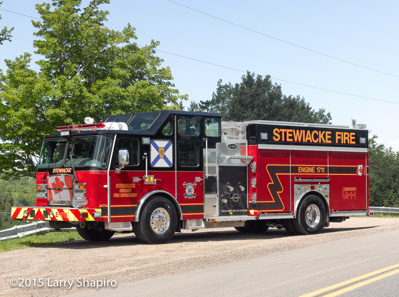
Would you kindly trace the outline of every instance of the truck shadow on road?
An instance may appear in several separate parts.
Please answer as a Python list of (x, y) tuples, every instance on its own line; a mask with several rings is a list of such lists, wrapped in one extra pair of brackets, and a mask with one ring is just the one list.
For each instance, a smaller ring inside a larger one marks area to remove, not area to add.
[[(285, 229), (270, 229), (266, 232), (261, 234), (257, 233), (245, 233), (239, 232), (234, 230), (212, 231), (197, 233), (194, 232), (190, 233), (185, 233), (177, 234), (172, 240), (172, 242), (185, 242), (189, 241), (196, 242), (217, 241), (248, 240), (269, 240), (273, 239), (289, 237), (310, 236), (318, 236), (316, 235), (292, 235), (286, 232)], [(340, 232), (361, 231), (361, 230), (370, 229), (377, 227), (378, 226), (366, 226), (368, 227), (346, 228), (327, 228), (323, 230), (320, 234)]]
[[(270, 229), (265, 233), (261, 234), (251, 233), (245, 233), (239, 232), (233, 229), (215, 230), (192, 232), (186, 231), (182, 233), (176, 233), (169, 244), (179, 243), (212, 242), (234, 241), (251, 240), (269, 240), (293, 237), (315, 236), (332, 233), (347, 232), (355, 232), (359, 235), (364, 233), (359, 231), (375, 228), (379, 226), (364, 226), (366, 227), (346, 228), (325, 228), (320, 234), (314, 235), (291, 235), (286, 232), (285, 229)], [(108, 241), (100, 242), (90, 242), (83, 240), (72, 241), (59, 243), (50, 244), (45, 246), (33, 243), (29, 245), (32, 247), (39, 247), (63, 249), (79, 249), (96, 248), (117, 247), (137, 245), (146, 245), (139, 242), (134, 235), (135, 234), (126, 234), (116, 235)]]

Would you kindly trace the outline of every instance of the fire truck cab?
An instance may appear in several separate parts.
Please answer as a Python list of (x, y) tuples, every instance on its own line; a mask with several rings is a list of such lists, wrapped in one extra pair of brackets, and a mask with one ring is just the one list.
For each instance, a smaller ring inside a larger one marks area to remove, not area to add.
[(354, 129), (342, 126), (270, 121), (221, 122), (220, 114), (177, 111), (152, 112), (109, 116), (99, 124), (87, 117), (85, 124), (56, 127), (58, 132), (46, 135), (43, 144), (37, 171), (37, 198), (35, 207), (12, 207), (12, 219), (47, 220), (52, 228), (75, 226), (82, 237), (90, 241), (108, 240), (116, 232), (133, 232), (142, 243), (163, 243), (169, 241), (175, 233), (185, 229), (195, 229), (213, 227), (233, 227), (242, 232), (264, 232), (270, 227), (284, 227), (290, 234), (311, 234), (318, 233), (331, 222), (340, 222), (353, 215), (368, 215), (368, 131), (360, 126)]

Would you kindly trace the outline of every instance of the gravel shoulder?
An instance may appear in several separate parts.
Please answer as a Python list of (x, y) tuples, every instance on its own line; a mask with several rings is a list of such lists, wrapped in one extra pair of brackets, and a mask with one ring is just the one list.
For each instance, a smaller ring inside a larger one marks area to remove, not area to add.
[[(176, 235), (170, 243), (162, 245), (148, 245), (140, 244), (132, 234), (122, 234), (114, 236), (110, 241), (102, 243), (95, 243), (80, 241), (60, 243), (38, 248), (32, 248), (0, 253), (0, 296), (62, 296), (87, 290), (96, 290), (89, 287), (95, 283), (110, 281), (119, 285), (124, 283), (137, 281), (158, 276), (169, 275), (268, 255), (285, 251), (298, 249), (327, 242), (379, 232), (399, 229), (399, 218), (386, 218), (362, 217), (353, 218), (341, 223), (333, 223), (320, 234), (311, 236), (289, 236), (284, 230), (270, 229), (265, 235), (246, 234), (238, 232), (232, 228), (198, 230), (197, 232), (185, 231)], [(28, 279), (30, 283), (30, 288), (11, 287), (10, 283), (14, 278), (19, 282)], [(88, 281), (83, 285), (78, 285), (78, 279)], [(68, 290), (68, 281), (73, 283), (72, 288)]]

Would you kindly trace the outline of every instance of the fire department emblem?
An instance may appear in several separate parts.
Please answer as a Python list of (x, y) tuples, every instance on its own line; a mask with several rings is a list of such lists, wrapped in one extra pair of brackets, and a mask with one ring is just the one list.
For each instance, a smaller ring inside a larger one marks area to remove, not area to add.
[(152, 140), (151, 143), (151, 166), (154, 167), (169, 167), (169, 168), (173, 166), (172, 159), (173, 161), (173, 150), (172, 141), (168, 140)]
[(190, 199), (192, 199), (196, 197), (195, 189), (197, 185), (197, 183), (188, 183), (184, 182), (183, 185), (184, 189), (185, 187), (185, 192), (184, 197)]

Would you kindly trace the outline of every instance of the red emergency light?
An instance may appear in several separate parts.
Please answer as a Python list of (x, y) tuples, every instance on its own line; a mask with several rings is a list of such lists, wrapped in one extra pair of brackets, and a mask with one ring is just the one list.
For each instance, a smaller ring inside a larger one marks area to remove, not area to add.
[(92, 124), (82, 124), (76, 125), (60, 126), (56, 127), (57, 131), (78, 130), (89, 130), (95, 128), (104, 128), (106, 124), (102, 123), (94, 123)]

